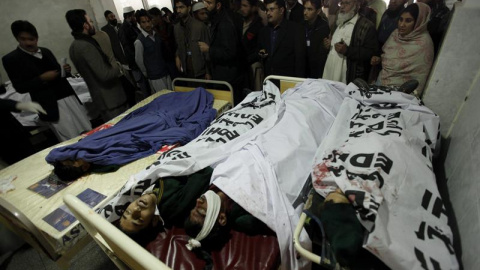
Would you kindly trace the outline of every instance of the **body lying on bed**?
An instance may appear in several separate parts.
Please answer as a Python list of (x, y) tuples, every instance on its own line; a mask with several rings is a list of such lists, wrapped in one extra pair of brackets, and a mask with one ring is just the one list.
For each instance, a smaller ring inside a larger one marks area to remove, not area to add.
[[(209, 184), (213, 169), (209, 167), (188, 176), (167, 177), (158, 179), (155, 185), (146, 190), (140, 197), (128, 205), (117, 224), (120, 229), (139, 243), (143, 245), (154, 239), (163, 226), (168, 228), (172, 226), (185, 227), (186, 233), (196, 241), (192, 240), (191, 248), (200, 247), (200, 241), (212, 245), (227, 240), (230, 228), (252, 235), (269, 232), (268, 227), (248, 213), (216, 187)], [(204, 226), (209, 232), (199, 239), (198, 234)], [(212, 206), (216, 201), (217, 207)]]
[[(355, 267), (364, 259), (361, 254), (363, 247), (384, 262), (389, 267), (393, 269), (458, 269), (459, 267), (452, 245), (452, 234), (440, 194), (438, 190), (432, 165), (432, 157), (438, 144), (439, 117), (426, 107), (414, 96), (398, 92), (382, 91), (363, 91), (351, 83), (345, 90), (350, 95), (343, 101), (336, 119), (328, 135), (317, 150), (311, 175), (314, 189), (317, 193), (326, 198), (333, 196), (337, 199), (335, 204), (327, 203), (322, 206), (319, 216), (338, 262), (344, 266)], [(346, 234), (352, 237), (345, 239)]]
[(54, 171), (62, 180), (74, 180), (89, 172), (106, 172), (115, 170), (120, 166), (155, 153), (164, 145), (186, 144), (199, 135), (210, 123), (215, 118), (216, 110), (212, 108), (213, 102), (213, 96), (201, 87), (191, 92), (183, 93), (171, 93), (160, 96), (148, 104), (130, 113), (111, 128), (99, 131), (82, 139), (77, 143), (53, 149), (46, 157), (46, 161), (55, 167)]

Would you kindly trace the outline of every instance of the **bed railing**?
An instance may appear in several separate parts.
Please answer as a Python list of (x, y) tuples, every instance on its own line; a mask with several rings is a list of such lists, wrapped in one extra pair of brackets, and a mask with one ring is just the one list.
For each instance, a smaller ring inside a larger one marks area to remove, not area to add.
[[(213, 95), (215, 99), (224, 100), (230, 102), (232, 108), (234, 103), (233, 96), (234, 98), (234, 92), (233, 87), (229, 83), (225, 81), (211, 80), (198, 79), (184, 78), (175, 78), (172, 82), (173, 90), (177, 92), (186, 92), (191, 91), (195, 88), (204, 85), (221, 85), (225, 86), (228, 90), (221, 90), (208, 87), (205, 89)], [(189, 86), (179, 86), (178, 83), (181, 82), (185, 82), (193, 84), (199, 84), (195, 87)]]
[(66, 194), (63, 199), (66, 204), (85, 229), (115, 264), (120, 269), (156, 269), (165, 270), (170, 268), (163, 263), (117, 228), (90, 208), (84, 203), (76, 197), (70, 194)]
[(297, 83), (302, 82), (306, 79), (304, 78), (293, 77), (274, 75), (268, 75), (264, 80), (264, 85), (267, 80), (273, 81), (271, 80), (279, 80), (279, 85), (280, 93), (282, 93), (282, 94), (288, 89), (294, 87)]

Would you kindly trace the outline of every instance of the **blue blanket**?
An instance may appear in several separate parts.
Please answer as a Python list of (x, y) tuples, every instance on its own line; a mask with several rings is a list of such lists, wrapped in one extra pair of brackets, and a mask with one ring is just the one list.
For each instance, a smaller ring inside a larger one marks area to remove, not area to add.
[(176, 143), (185, 144), (197, 137), (211, 122), (216, 117), (216, 110), (212, 108), (214, 97), (203, 88), (198, 88), (192, 92), (180, 93), (175, 92), (160, 96), (148, 104), (130, 113), (111, 128), (97, 132), (85, 138), (74, 144), (54, 149), (46, 156), (46, 161), (51, 164), (57, 161), (82, 159), (95, 165), (122, 165), (155, 153), (163, 145), (171, 145)]

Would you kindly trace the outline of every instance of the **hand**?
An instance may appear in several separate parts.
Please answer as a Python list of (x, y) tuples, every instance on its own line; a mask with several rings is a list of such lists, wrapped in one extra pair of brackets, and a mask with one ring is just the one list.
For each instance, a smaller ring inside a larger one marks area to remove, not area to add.
[(175, 59), (176, 67), (178, 71), (183, 72), (181, 61), (178, 55), (175, 57)]
[(209, 45), (207, 43), (199, 41), (198, 44), (200, 48), (200, 50), (202, 53), (206, 53), (209, 52)]
[(348, 48), (346, 44), (342, 42), (339, 42), (335, 44), (335, 50), (340, 54), (345, 55), (346, 51), (347, 53), (347, 48)]
[(265, 49), (261, 49), (259, 52), (259, 54), (260, 58), (265, 59), (267, 56), (268, 58), (268, 52), (267, 54)]
[(69, 64), (65, 64), (64, 66), (63, 64), (63, 68), (67, 73), (71, 73), (71, 66)]
[(210, 74), (205, 74), (205, 80), (211, 80), (212, 78)]
[(377, 65), (381, 63), (381, 58), (377, 56), (373, 56), (371, 59), (371, 63), (369, 63), (373, 66)]
[(323, 44), (325, 48), (325, 49), (330, 50), (331, 44), (331, 39), (329, 38), (324, 38), (323, 43)]
[(46, 111), (45, 111), (41, 105), (35, 102), (20, 102), (16, 104), (16, 109), (23, 111), (26, 111), (34, 113), (41, 113), (45, 115), (47, 115)]
[(55, 79), (59, 76), (59, 72), (56, 70), (50, 70), (52, 71), (48, 71), (40, 75), (40, 79), (43, 81), (51, 81)]

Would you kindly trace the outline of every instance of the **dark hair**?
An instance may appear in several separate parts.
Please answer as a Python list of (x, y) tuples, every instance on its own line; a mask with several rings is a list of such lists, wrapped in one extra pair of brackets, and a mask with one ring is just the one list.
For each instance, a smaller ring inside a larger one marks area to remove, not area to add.
[(310, 2), (317, 10), (322, 8), (322, 1), (320, 0), (304, 0), (303, 2), (304, 6), (306, 2)]
[(89, 23), (86, 21), (85, 14), (86, 16), (86, 11), (81, 9), (74, 9), (68, 11), (65, 16), (68, 23), (73, 32), (82, 32), (85, 23)]
[(38, 34), (36, 29), (34, 25), (27, 21), (23, 20), (17, 20), (11, 24), (11, 31), (15, 38), (17, 38), (21, 32), (25, 32), (32, 35), (33, 36), (38, 39)]
[(77, 167), (69, 165), (65, 165), (61, 163), (63, 162), (58, 161), (54, 163), (54, 172), (61, 180), (66, 181), (73, 181), (81, 177), (86, 173), (89, 171), (84, 171), (81, 167)]
[(280, 8), (285, 8), (285, 0), (266, 0), (265, 1), (264, 0), (265, 6), (272, 3), (277, 3), (277, 6)]
[(137, 232), (127, 232), (121, 227), (120, 223), (120, 219), (119, 219), (113, 223), (116, 227), (128, 236), (137, 243), (143, 247), (144, 247), (149, 243), (155, 239), (159, 233), (163, 228), (163, 227), (159, 225), (155, 226), (154, 227), (151, 221), (148, 226), (145, 228)]
[(174, 13), (169, 9), (167, 7), (163, 7), (161, 10), (165, 12), (167, 14), (169, 13), (172, 14)]
[(140, 22), (140, 18), (143, 17), (147, 17), (151, 19), (150, 14), (144, 9), (140, 9), (135, 12), (135, 16), (138, 23)]
[(192, 1), (190, 0), (174, 0), (174, 5), (177, 3), (181, 2), (182, 3), (186, 6), (188, 7), (192, 6)]
[(104, 17), (107, 17), (108, 15), (114, 13), (112, 11), (108, 10), (107, 9), (104, 13)]
[(247, 0), (247, 2), (248, 2), (250, 6), (257, 6), (259, 1), (257, 0)]
[(400, 15), (405, 13), (409, 13), (414, 19), (415, 20), (414, 24), (415, 26), (419, 13), (419, 9), (417, 4), (412, 4), (410, 5), (409, 5), (402, 11)]
[(152, 16), (158, 16), (162, 17), (162, 13), (160, 9), (156, 7), (154, 7), (150, 9), (149, 8), (148, 13)]

